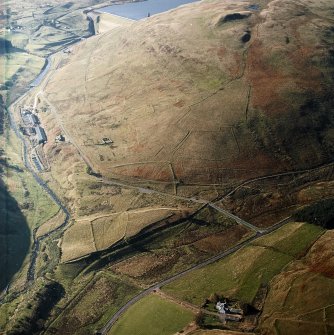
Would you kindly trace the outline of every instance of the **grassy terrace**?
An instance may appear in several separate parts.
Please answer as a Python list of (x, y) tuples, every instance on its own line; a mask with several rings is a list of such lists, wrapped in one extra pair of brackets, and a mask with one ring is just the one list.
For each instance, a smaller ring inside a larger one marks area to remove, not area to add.
[(115, 325), (109, 333), (108, 335), (130, 335), (134, 334), (139, 335), (169, 335), (174, 334), (188, 324), (194, 317), (192, 313), (176, 304), (165, 300), (155, 295), (151, 295), (144, 298), (131, 307)]
[(165, 292), (183, 300), (199, 305), (201, 305), (210, 294), (217, 292), (227, 296), (234, 297), (242, 301), (251, 303), (261, 285), (266, 284), (290, 262), (307, 249), (319, 236), (324, 231), (320, 228), (312, 225), (300, 223), (291, 223), (268, 236), (261, 239), (223, 260), (191, 273), (184, 277), (164, 287)]

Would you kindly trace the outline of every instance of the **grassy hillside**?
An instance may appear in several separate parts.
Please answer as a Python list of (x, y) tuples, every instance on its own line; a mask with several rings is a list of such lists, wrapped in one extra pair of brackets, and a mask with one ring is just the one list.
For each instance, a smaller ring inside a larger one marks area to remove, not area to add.
[(79, 294), (79, 297), (74, 298), (69, 305), (51, 325), (46, 333), (51, 334), (55, 333), (65, 335), (79, 334), (78, 335), (92, 334), (98, 329), (102, 328), (109, 318), (125, 303), (140, 290), (136, 287), (107, 274), (101, 273), (89, 282)]
[[(125, 238), (125, 227), (129, 221), (126, 212), (153, 207), (170, 207), (178, 210), (179, 199), (105, 182), (106, 179), (121, 179), (133, 185), (145, 186), (173, 195), (195, 196), (202, 199), (222, 199), (221, 206), (261, 227), (267, 227), (291, 214), (301, 206), (333, 195), (332, 166), (315, 171), (309, 169), (333, 161), (333, 151), (331, 143), (333, 120), (329, 111), (332, 107), (332, 67), (330, 59), (332, 35), (328, 18), (329, 1), (318, 3), (314, 1), (296, 3), (286, 0), (278, 6), (276, 1), (262, 1), (257, 8), (240, 1), (232, 4), (228, 1), (199, 2), (95, 36), (73, 47), (48, 83), (40, 103), (53, 112), (41, 116), (47, 131), (52, 137), (57, 132), (65, 132), (73, 145), (48, 143), (44, 148), (52, 167), (48, 179), (70, 205), (76, 220), (64, 236), (62, 261), (70, 261), (113, 246)], [(254, 182), (227, 197), (223, 196), (245, 180), (305, 168), (304, 173)], [(91, 171), (101, 174), (105, 179), (99, 182)], [(193, 207), (190, 201), (185, 206), (191, 211)], [(104, 143), (103, 138), (111, 139), (113, 143)], [(144, 226), (151, 221), (142, 218)], [(135, 234), (141, 230), (133, 226)], [(308, 74), (303, 71), (307, 64)]]
[[(95, 37), (75, 49), (67, 64), (57, 73), (47, 87), (48, 98), (53, 103), (70, 134), (96, 170), (109, 177), (136, 178), (172, 183), (176, 180), (180, 182), (179, 189), (196, 185), (219, 184), (276, 172), (316, 166), (333, 160), (333, 115), (327, 112), (332, 108), (333, 66), (331, 48), (334, 38), (329, 18), (324, 14), (330, 9), (330, 1), (302, 1), (297, 3), (287, 0), (281, 1), (263, 1), (257, 11), (244, 2), (214, 1), (208, 3), (204, 1), (121, 28)], [(114, 145), (99, 145), (103, 136), (114, 140)], [(66, 91), (61, 87), (60, 82), (66, 82)]]
[(334, 284), (334, 264), (331, 256), (333, 248), (333, 231), (328, 231), (314, 244), (304, 258), (289, 265), (282, 273), (275, 277), (272, 283), (264, 306), (264, 310), (260, 320), (260, 327), (265, 334), (282, 335), (288, 335), (293, 334), (297, 335), (306, 333), (319, 334), (330, 334), (333, 329), (333, 312), (334, 296), (333, 292)]
[(181, 331), (194, 317), (193, 313), (176, 304), (162, 299), (155, 295), (151, 295), (144, 298), (139, 302), (131, 307), (116, 324), (112, 331), (109, 332), (109, 335), (129, 335), (133, 334), (144, 335), (170, 335), (174, 334), (178, 331)]
[(244, 302), (252, 303), (261, 285), (268, 285), (271, 279), (283, 269), (287, 264), (310, 246), (319, 236), (321, 229), (315, 226), (304, 224), (293, 223), (268, 236), (260, 239), (256, 242), (221, 261), (195, 271), (176, 281), (163, 287), (165, 292), (181, 299), (195, 304), (201, 306), (210, 295), (218, 293), (231, 298), (236, 298)]

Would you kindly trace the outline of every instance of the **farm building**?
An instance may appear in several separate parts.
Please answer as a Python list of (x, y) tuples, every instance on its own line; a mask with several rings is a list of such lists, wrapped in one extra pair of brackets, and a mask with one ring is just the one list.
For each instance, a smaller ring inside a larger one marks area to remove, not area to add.
[(38, 126), (36, 128), (35, 126), (36, 136), (39, 144), (40, 143), (44, 143), (48, 140), (47, 139), (44, 129)]
[(229, 321), (235, 321), (237, 322), (242, 320), (243, 316), (243, 311), (242, 309), (232, 308), (226, 302), (222, 302), (218, 301), (215, 306), (219, 313), (223, 316), (224, 320)]
[(218, 313), (224, 314), (226, 313), (225, 308), (226, 310), (226, 305), (228, 304), (224, 303), (218, 301), (216, 305), (216, 309), (220, 312)]

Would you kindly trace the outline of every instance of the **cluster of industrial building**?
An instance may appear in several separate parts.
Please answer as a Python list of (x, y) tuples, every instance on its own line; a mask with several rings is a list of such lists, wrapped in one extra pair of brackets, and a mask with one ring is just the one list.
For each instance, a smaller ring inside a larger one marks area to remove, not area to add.
[(44, 165), (40, 157), (42, 155), (41, 151), (41, 147), (39, 145), (43, 144), (47, 142), (47, 137), (44, 129), (40, 126), (40, 122), (38, 116), (34, 112), (34, 107), (22, 107), (20, 111), (22, 122), (23, 123), (20, 128), (23, 134), (29, 137), (31, 143), (33, 147), (31, 154), (31, 160), (35, 166), (36, 170), (40, 172), (45, 170)]
[(47, 142), (47, 138), (46, 134), (44, 130), (40, 125), (39, 119), (38, 118), (36, 114), (32, 113), (32, 112), (31, 108), (22, 108), (21, 111), (21, 117), (24, 125), (24, 129), (25, 133), (26, 134), (33, 137), (34, 141), (32, 141), (33, 143), (38, 144), (42, 144), (46, 142)]

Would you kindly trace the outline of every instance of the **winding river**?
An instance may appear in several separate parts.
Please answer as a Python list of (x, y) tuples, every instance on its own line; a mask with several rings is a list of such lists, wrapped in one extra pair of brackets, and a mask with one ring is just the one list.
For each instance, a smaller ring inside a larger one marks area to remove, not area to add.
[[(37, 183), (61, 209), (65, 215), (65, 218), (62, 224), (53, 230), (37, 238), (36, 235), (37, 228), (34, 229), (32, 233), (33, 237), (33, 242), (31, 248), (31, 254), (28, 271), (27, 272), (27, 287), (35, 280), (36, 261), (39, 253), (41, 241), (45, 239), (54, 233), (64, 228), (70, 220), (70, 214), (68, 210), (61, 200), (56, 194), (35, 171), (31, 165), (28, 157), (29, 153), (28, 144), (20, 131), (13, 115), (19, 103), (36, 87), (40, 85), (50, 70), (52, 63), (51, 58), (53, 54), (45, 59), (45, 64), (41, 71), (31, 83), (30, 82), (29, 88), (24, 94), (13, 101), (10, 106), (5, 109), (9, 119), (9, 124), (11, 128), (22, 143), (23, 149), (22, 157), (25, 168), (30, 172)], [(79, 42), (83, 39), (81, 38), (77, 38), (69, 43), (65, 43), (60, 49), (54, 53), (57, 53), (69, 46)], [(5, 291), (7, 293), (10, 282)], [(3, 300), (3, 296), (0, 301)]]

